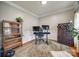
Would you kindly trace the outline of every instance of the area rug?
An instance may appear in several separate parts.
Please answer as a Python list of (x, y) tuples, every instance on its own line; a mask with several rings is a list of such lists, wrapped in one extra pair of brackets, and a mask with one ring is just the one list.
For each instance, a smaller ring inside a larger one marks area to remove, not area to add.
[(71, 47), (61, 44), (60, 44), (52, 40), (49, 40), (49, 45), (48, 45), (44, 42), (42, 42), (38, 44), (35, 45), (35, 41), (32, 42), (24, 45), (23, 46), (18, 48), (19, 49), (16, 49), (14, 57), (53, 57), (50, 52), (51, 51), (66, 51), (70, 53), (71, 53), (70, 48)]

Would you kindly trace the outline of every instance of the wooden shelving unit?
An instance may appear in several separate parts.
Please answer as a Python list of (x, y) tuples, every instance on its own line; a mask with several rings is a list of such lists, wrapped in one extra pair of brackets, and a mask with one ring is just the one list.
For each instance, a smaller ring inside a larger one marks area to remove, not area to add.
[(2, 34), (2, 46), (4, 50), (4, 54), (9, 48), (13, 48), (13, 49), (17, 47), (22, 46), (22, 23), (12, 21), (8, 21), (4, 20), (2, 22), (2, 31), (3, 29)]

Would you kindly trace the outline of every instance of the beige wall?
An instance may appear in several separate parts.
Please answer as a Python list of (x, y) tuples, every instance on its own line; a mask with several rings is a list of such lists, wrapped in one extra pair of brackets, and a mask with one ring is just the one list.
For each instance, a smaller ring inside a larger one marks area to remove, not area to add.
[(45, 17), (40, 19), (40, 25), (41, 25), (45, 24), (50, 26), (50, 30), (51, 34), (49, 35), (49, 39), (57, 40), (57, 25), (60, 23), (66, 23), (70, 21), (68, 20), (72, 20), (73, 22), (74, 18), (74, 14), (72, 10), (68, 11), (57, 14)]
[(24, 43), (33, 39), (34, 35), (33, 37), (32, 30), (32, 26), (37, 25), (38, 25), (38, 19), (20, 10), (9, 5), (5, 3), (1, 2), (0, 3), (0, 20), (6, 19), (5, 20), (15, 21), (15, 18), (20, 16), (21, 17), (22, 17), (24, 22), (23, 23), (23, 36), (24, 34), (23, 39), (23, 43)]

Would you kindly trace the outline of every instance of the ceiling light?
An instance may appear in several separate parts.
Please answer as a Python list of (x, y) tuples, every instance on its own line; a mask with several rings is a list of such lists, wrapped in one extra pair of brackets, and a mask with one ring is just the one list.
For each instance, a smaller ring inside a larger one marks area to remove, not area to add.
[(41, 2), (43, 5), (47, 3), (47, 2), (48, 1), (44, 0)]

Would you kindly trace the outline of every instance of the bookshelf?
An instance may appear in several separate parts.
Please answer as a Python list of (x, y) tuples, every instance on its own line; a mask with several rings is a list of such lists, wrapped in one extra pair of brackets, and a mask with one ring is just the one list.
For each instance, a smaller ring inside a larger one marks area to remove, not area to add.
[(13, 49), (18, 47), (21, 46), (22, 46), (22, 23), (12, 21), (8, 21), (4, 20), (2, 22), (2, 46), (4, 50), (4, 54), (9, 48), (13, 48)]

